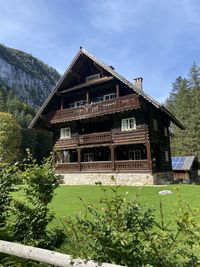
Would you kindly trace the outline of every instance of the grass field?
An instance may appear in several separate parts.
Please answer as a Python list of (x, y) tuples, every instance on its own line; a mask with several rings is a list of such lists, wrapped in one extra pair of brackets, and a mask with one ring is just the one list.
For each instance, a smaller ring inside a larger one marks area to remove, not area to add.
[[(140, 203), (145, 204), (149, 207), (155, 210), (155, 214), (158, 219), (159, 217), (159, 204), (161, 200), (163, 205), (164, 217), (167, 222), (172, 221), (173, 224), (173, 219), (179, 207), (179, 200), (187, 201), (191, 205), (189, 206), (197, 208), (200, 210), (200, 185), (170, 185), (168, 186), (155, 186), (133, 187), (128, 187), (122, 186), (119, 190), (123, 193), (128, 192), (127, 197), (131, 199), (137, 196)], [(61, 185), (57, 190), (51, 206), (56, 216), (56, 221), (55, 219), (54, 224), (59, 224), (59, 219), (69, 215), (73, 216), (78, 213), (85, 213), (85, 208), (82, 202), (89, 204), (99, 205), (98, 200), (105, 195), (104, 194), (99, 186), (73, 186)], [(167, 195), (159, 195), (160, 190), (171, 190), (173, 194)], [(107, 194), (110, 195), (111, 193), (111, 187), (107, 186)], [(82, 201), (78, 198), (83, 198), (83, 202)]]

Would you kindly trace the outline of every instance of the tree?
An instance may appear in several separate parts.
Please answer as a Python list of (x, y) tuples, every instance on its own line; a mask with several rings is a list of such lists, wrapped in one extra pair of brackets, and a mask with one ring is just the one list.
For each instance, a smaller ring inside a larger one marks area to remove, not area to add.
[(12, 162), (16, 160), (18, 156), (20, 143), (21, 141), (21, 128), (20, 126), (12, 115), (8, 113), (0, 112), (0, 161), (7, 162)]
[(200, 115), (199, 117), (200, 111), (200, 68), (194, 63), (191, 68), (187, 80), (186, 78), (178, 77), (172, 86), (172, 90), (169, 97), (166, 102), (167, 107), (180, 121), (184, 126), (186, 130), (183, 131), (172, 125), (172, 129), (174, 136), (171, 140), (172, 154), (175, 155), (196, 155), (200, 157)]

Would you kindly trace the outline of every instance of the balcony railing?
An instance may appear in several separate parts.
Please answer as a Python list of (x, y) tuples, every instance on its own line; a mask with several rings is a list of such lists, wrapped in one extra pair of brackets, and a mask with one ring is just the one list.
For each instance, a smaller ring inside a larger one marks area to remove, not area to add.
[(47, 115), (49, 122), (53, 124), (68, 121), (77, 120), (91, 117), (100, 116), (105, 114), (109, 114), (122, 111), (134, 109), (139, 108), (140, 106), (139, 100), (137, 95), (135, 94), (130, 94), (132, 95), (128, 95), (117, 98), (107, 101), (100, 102), (87, 105), (76, 108), (71, 108), (58, 110), (50, 113)]
[(59, 172), (68, 172), (87, 171), (104, 171), (102, 170), (111, 171), (138, 171), (145, 171), (149, 170), (148, 165), (148, 160), (124, 160), (122, 161), (115, 161), (113, 165), (111, 161), (103, 161), (85, 162), (81, 162), (80, 165), (77, 163), (58, 163), (55, 169)]
[(75, 148), (79, 145), (95, 144), (102, 143), (114, 143), (118, 144), (123, 143), (123, 144), (136, 143), (143, 143), (146, 141), (147, 135), (146, 133), (147, 131), (145, 124), (140, 126), (138, 126), (136, 130), (131, 131), (127, 132), (123, 132), (119, 131), (120, 132), (114, 132), (112, 131), (95, 133), (80, 135), (77, 134), (68, 139), (60, 139), (56, 142), (55, 147), (62, 149), (66, 148), (70, 149), (71, 148)]
[(79, 138), (79, 142), (80, 146), (82, 144), (102, 143), (107, 142), (111, 142), (112, 138), (112, 136), (111, 131), (109, 132), (104, 132), (96, 133), (81, 135), (77, 138)]

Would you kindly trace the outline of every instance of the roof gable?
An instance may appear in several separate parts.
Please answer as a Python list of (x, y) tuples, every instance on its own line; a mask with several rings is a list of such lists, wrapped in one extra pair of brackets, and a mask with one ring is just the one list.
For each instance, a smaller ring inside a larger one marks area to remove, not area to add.
[(182, 129), (184, 129), (184, 128), (180, 122), (162, 105), (161, 105), (142, 90), (138, 88), (132, 83), (130, 82), (115, 71), (112, 67), (105, 64), (94, 56), (86, 51), (85, 49), (81, 48), (80, 49), (63, 75), (57, 83), (52, 91), (42, 106), (29, 126), (29, 128), (32, 128), (40, 117), (42, 113), (47, 106), (50, 101), (56, 93), (62, 91), (65, 85), (70, 83), (72, 74), (73, 72), (76, 73), (76, 70), (79, 65), (79, 61), (81, 57), (85, 57), (95, 64), (96, 64), (96, 68), (100, 69), (109, 75), (114, 77), (130, 88), (139, 95), (158, 109), (159, 109), (167, 115), (170, 119), (175, 124)]

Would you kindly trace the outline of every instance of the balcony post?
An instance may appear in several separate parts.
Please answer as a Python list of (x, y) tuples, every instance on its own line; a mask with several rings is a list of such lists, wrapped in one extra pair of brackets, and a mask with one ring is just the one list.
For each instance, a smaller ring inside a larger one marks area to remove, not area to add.
[(63, 95), (61, 95), (61, 104), (60, 108), (62, 111), (64, 102), (63, 99)]
[(89, 102), (89, 91), (86, 91), (86, 103), (88, 106)]
[(148, 169), (151, 170), (152, 170), (152, 164), (151, 155), (151, 151), (150, 142), (147, 142), (145, 146), (146, 146), (147, 155), (148, 165)]
[(119, 88), (119, 84), (116, 84), (116, 96), (118, 99), (120, 95)]
[(114, 172), (115, 168), (115, 146), (114, 145), (110, 145), (111, 155), (111, 161), (112, 169)]
[(79, 148), (77, 148), (78, 162), (78, 171), (82, 170), (81, 169), (81, 149)]

